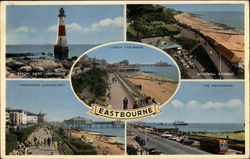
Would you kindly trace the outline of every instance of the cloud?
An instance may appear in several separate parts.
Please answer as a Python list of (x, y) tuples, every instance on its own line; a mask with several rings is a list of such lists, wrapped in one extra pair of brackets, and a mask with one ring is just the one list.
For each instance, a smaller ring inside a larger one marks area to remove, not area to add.
[(29, 31), (28, 27), (24, 26), (20, 26), (22, 27), (19, 27), (14, 30), (16, 33), (23, 32), (28, 32)]
[(194, 107), (199, 105), (199, 103), (197, 101), (193, 100), (190, 101), (186, 104), (190, 107)]
[(242, 107), (243, 105), (242, 101), (239, 99), (231, 99), (226, 102), (209, 101), (205, 103), (199, 103), (199, 102), (195, 100), (191, 100), (186, 103), (184, 103), (178, 100), (173, 100), (171, 103), (174, 108), (180, 108), (184, 106), (184, 105), (189, 109), (208, 109), (236, 109)]
[[(124, 21), (123, 17), (118, 17), (113, 19), (109, 18), (103, 19), (97, 22), (92, 24), (90, 27), (86, 27), (82, 26), (75, 22), (74, 22), (70, 24), (66, 24), (66, 26), (67, 30), (72, 31), (78, 31), (85, 32), (96, 31), (100, 30), (104, 28), (117, 27), (122, 27), (124, 22)], [(57, 31), (57, 25), (52, 25), (47, 28), (48, 31), (52, 32)]]
[[(72, 30), (76, 30), (81, 31), (83, 28), (78, 24), (74, 22), (75, 23), (67, 24), (66, 25), (66, 29), (70, 31)], [(56, 32), (57, 30), (57, 25), (51, 25), (53, 26), (49, 26), (47, 29), (47, 31), (52, 32)]]
[(51, 25), (53, 26), (50, 26), (46, 29), (51, 32), (57, 31), (57, 25)]
[(73, 24), (66, 25), (67, 30), (68, 29), (75, 30), (81, 30), (82, 28), (79, 24), (75, 23), (71, 23)]
[(172, 106), (176, 108), (179, 108), (185, 105), (180, 101), (178, 100), (174, 100), (172, 101), (171, 102)]
[(35, 33), (38, 32), (34, 29), (30, 29), (30, 33)]
[(94, 23), (92, 26), (92, 28), (107, 27), (112, 26), (116, 26), (120, 27), (123, 26), (123, 17), (118, 17), (114, 19), (107, 18), (102, 20), (101, 19), (98, 23)]
[(230, 109), (238, 108), (242, 106), (242, 104), (241, 100), (237, 99), (233, 99), (229, 100), (227, 103), (219, 102), (214, 102), (210, 101), (206, 103), (201, 105), (201, 107), (205, 109), (218, 108), (232, 108)]
[(26, 26), (21, 26), (17, 28), (13, 31), (16, 33), (34, 33), (37, 31), (33, 28), (29, 28)]

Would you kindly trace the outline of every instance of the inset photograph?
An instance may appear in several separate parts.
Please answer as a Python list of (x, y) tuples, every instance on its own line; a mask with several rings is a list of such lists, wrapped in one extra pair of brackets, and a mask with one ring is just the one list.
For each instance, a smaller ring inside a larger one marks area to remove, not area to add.
[(19, 156), (45, 155), (49, 156), (54, 155), (124, 155), (125, 132), (124, 123), (123, 121), (111, 120), (106, 120), (97, 116), (90, 115), (88, 107), (83, 107), (81, 103), (77, 100), (72, 92), (68, 81), (39, 81), (41, 80), (31, 81), (26, 80), (18, 81), (12, 80), (7, 82), (7, 98), (5, 134), (6, 139), (5, 144), (6, 155)]
[(157, 104), (161, 105), (168, 101), (175, 93), (179, 84), (179, 70), (176, 64), (172, 59), (172, 58), (160, 50), (144, 45), (137, 43), (123, 42), (99, 47), (84, 54), (75, 64), (72, 69), (71, 76), (71, 81), (73, 89), (78, 98), (90, 107), (96, 104), (107, 108), (123, 110), (130, 109), (135, 109), (151, 105), (152, 104)]
[[(127, 155), (157, 155), (164, 154), (168, 155), (173, 154), (202, 154), (207, 155), (211, 154), (232, 155), (240, 155), (245, 154), (245, 131), (244, 100), (244, 82), (182, 82), (180, 89), (173, 99), (165, 106), (161, 108), (161, 114), (128, 122), (127, 127)], [(189, 93), (191, 89), (193, 93)]]
[(100, 44), (115, 41), (119, 41), (124, 40), (124, 17), (123, 13), (124, 5), (61, 5), (60, 7), (56, 5), (7, 5), (6, 10), (6, 78), (67, 78), (71, 68), (76, 59), (84, 52)]
[(127, 4), (127, 40), (140, 42), (158, 47), (170, 55), (177, 63), (180, 69), (182, 79), (244, 79), (244, 56), (245, 58), (244, 41), (245, 37), (244, 32), (244, 4), (158, 4), (160, 5), (142, 4), (138, 5), (134, 4)]

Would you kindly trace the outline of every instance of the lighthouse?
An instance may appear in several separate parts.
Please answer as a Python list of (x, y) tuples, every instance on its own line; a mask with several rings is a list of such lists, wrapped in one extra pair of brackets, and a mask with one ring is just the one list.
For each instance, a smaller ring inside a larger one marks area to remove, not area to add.
[(66, 34), (66, 30), (64, 21), (66, 16), (65, 15), (64, 9), (62, 8), (61, 7), (59, 12), (58, 19), (58, 28), (57, 41), (55, 45), (54, 46), (54, 58), (59, 60), (63, 60), (68, 58), (68, 54), (69, 50), (68, 48)]

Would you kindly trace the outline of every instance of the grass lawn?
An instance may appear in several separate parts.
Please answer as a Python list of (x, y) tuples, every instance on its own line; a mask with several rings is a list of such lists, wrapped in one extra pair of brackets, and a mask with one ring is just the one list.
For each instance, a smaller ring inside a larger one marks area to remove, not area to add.
[(204, 136), (218, 138), (227, 138), (227, 136), (231, 139), (236, 139), (237, 140), (244, 141), (245, 139), (245, 132), (241, 132), (239, 133), (232, 133), (218, 134), (199, 134), (200, 136)]
[(179, 31), (179, 27), (178, 29), (177, 27), (173, 25), (167, 24), (166, 26), (169, 32), (172, 32)]
[(168, 24), (164, 26), (166, 27), (168, 32), (173, 33), (179, 33), (180, 32), (179, 28), (173, 25)]

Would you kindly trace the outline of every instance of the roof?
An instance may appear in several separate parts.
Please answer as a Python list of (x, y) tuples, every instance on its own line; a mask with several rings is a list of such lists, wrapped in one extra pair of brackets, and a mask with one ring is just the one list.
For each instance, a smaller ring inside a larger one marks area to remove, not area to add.
[(233, 62), (241, 62), (243, 61), (230, 50), (228, 49), (224, 46), (216, 41), (216, 40), (209, 36), (206, 36), (206, 40), (213, 44), (215, 48), (215, 49), (218, 53), (223, 55), (228, 61)]
[(216, 45), (216, 51), (218, 51), (218, 53), (223, 55), (228, 61), (233, 62), (241, 62), (241, 59), (237, 56), (231, 51), (225, 47), (221, 44), (217, 44), (219, 45)]
[(170, 37), (168, 36), (164, 36), (166, 37), (155, 37), (151, 38), (141, 39), (141, 42), (144, 43), (152, 45), (164, 50), (167, 49), (171, 49), (181, 47), (181, 45), (179, 45), (170, 40)]

